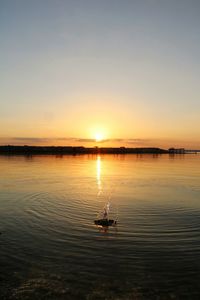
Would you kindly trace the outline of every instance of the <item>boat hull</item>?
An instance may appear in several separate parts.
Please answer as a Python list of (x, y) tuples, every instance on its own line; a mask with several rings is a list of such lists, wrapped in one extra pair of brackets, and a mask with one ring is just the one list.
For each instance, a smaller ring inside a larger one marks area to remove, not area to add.
[(94, 221), (95, 225), (106, 226), (111, 226), (117, 223), (115, 222), (117, 221), (115, 221), (111, 219), (99, 219)]

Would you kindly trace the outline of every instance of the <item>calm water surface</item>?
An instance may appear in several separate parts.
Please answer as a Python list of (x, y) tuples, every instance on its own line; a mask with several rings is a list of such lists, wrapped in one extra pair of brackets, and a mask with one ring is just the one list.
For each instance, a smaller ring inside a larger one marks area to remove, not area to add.
[[(31, 157), (15, 156), (0, 156), (0, 233), (0, 291), (1, 299), (162, 299), (200, 299), (200, 155), (188, 155), (170, 156), (137, 155), (73, 156), (35, 156)], [(118, 218), (118, 225), (106, 231), (95, 226), (93, 222), (97, 214), (108, 200), (111, 204), (111, 215)]]

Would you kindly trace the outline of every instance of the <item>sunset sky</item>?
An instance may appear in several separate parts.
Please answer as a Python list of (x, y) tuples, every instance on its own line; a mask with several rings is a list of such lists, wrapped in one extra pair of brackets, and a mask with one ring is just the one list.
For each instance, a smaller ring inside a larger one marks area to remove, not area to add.
[(196, 0), (77, 0), (0, 0), (0, 120), (0, 144), (74, 145), (93, 146), (124, 146), (131, 147), (146, 146), (200, 148), (200, 1)]

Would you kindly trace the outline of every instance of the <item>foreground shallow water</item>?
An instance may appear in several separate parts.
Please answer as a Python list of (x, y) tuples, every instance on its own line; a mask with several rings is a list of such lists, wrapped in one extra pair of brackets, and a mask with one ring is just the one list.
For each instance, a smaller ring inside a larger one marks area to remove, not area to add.
[[(0, 291), (1, 299), (196, 299), (200, 297), (200, 155), (124, 155), (84, 156), (35, 156), (31, 157), (15, 156), (0, 156), (0, 233)], [(118, 225), (106, 231), (95, 226), (93, 222), (97, 214), (108, 200), (111, 204), (111, 216), (118, 219)]]

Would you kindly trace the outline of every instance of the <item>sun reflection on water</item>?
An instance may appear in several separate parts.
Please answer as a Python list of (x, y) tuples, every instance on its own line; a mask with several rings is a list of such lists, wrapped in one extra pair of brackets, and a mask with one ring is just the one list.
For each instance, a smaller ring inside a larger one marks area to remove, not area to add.
[(96, 176), (97, 180), (98, 192), (98, 196), (102, 193), (102, 189), (101, 178), (101, 158), (98, 154), (96, 164)]

